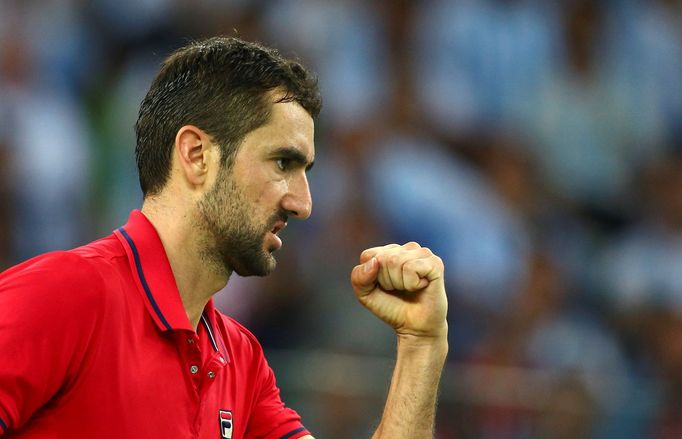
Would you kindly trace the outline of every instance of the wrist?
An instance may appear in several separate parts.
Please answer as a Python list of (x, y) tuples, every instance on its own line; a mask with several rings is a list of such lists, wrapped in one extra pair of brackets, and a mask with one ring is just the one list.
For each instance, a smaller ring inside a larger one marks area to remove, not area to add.
[(397, 333), (398, 349), (403, 351), (412, 352), (421, 352), (445, 358), (449, 349), (447, 335), (447, 327), (445, 330), (435, 335), (418, 335), (403, 333)]
[(397, 329), (396, 334), (399, 340), (404, 340), (405, 344), (426, 345), (438, 345), (443, 343), (447, 344), (448, 328), (446, 320), (440, 327), (431, 329), (427, 332), (419, 332)]

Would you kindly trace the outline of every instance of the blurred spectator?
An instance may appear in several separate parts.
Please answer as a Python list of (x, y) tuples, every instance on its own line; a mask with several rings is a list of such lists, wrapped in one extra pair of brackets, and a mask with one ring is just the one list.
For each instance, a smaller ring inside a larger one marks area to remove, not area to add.
[(12, 258), (11, 249), (13, 248), (12, 241), (12, 235), (13, 208), (14, 204), (12, 199), (11, 188), (11, 182), (9, 178), (11, 166), (11, 153), (9, 150), (9, 145), (4, 143), (4, 135), (0, 129), (0, 205), (3, 209), (0, 209), (0, 271), (4, 270), (12, 265)]
[(615, 90), (604, 68), (604, 41), (605, 15), (603, 3), (580, 0), (576, 2), (567, 2), (561, 25), (564, 58), (554, 74), (543, 78), (536, 93), (529, 95), (520, 113), (522, 122), (533, 139), (533, 152), (541, 167), (542, 177), (556, 193), (569, 200), (608, 209), (621, 208), (625, 201), (625, 191), (627, 187), (633, 147), (643, 140), (645, 133), (636, 130), (637, 126), (633, 119), (635, 112), (622, 97), (622, 90)]
[(392, 77), (390, 71), (385, 68), (387, 60), (385, 31), (382, 17), (378, 16), (377, 4), (358, 0), (337, 1), (331, 0), (286, 0), (268, 3), (263, 17), (266, 40), (300, 56), (313, 66), (319, 75), (325, 109), (321, 117), (333, 125), (342, 129), (353, 127), (383, 110)]
[(641, 213), (637, 220), (619, 236), (614, 238), (604, 251), (602, 270), (605, 291), (609, 292), (609, 299), (619, 311), (637, 313), (643, 309), (657, 308), (682, 311), (682, 227), (682, 154), (676, 152), (646, 167), (641, 179), (642, 184), (636, 197)]
[(656, 362), (666, 385), (662, 391), (662, 405), (658, 419), (653, 428), (651, 437), (657, 439), (669, 439), (682, 437), (682, 312), (662, 312), (656, 321), (654, 330), (653, 347)]
[(158, 68), (159, 59), (151, 55), (156, 47), (142, 46), (135, 52), (129, 53), (123, 63), (107, 77), (101, 79), (92, 95), (90, 110), (90, 122), (95, 128), (93, 136), (93, 165), (94, 173), (91, 203), (95, 216), (94, 220), (98, 232), (103, 235), (125, 222), (131, 210), (141, 205), (142, 193), (139, 185), (134, 153), (135, 137), (134, 127), (139, 106)]
[[(53, 87), (46, 79), (50, 76), (42, 73), (39, 56), (30, 45), (24, 29), (10, 28), (4, 38), (0, 38), (0, 109), (5, 125), (3, 136), (12, 154), (9, 161), (13, 165), (8, 171), (10, 190), (15, 204), (12, 239), (12, 260), (16, 262), (50, 250), (69, 248), (82, 241), (88, 233), (89, 220), (85, 206), (87, 192), (89, 151), (87, 146), (88, 132), (79, 103), (63, 88)], [(13, 38), (6, 38), (11, 33)]]
[[(487, 375), (472, 375), (467, 383), (467, 392), (490, 399), (492, 403), (473, 408), (473, 437), (537, 438), (588, 438), (599, 437), (599, 428), (612, 433), (611, 424), (619, 424), (620, 418), (597, 417), (602, 413), (612, 413), (623, 405), (622, 396), (628, 389), (627, 371), (623, 368), (624, 360), (615, 335), (591, 316), (568, 305), (570, 296), (561, 274), (547, 256), (541, 253), (534, 253), (528, 258), (529, 270), (527, 278), (504, 313), (496, 319), (494, 327), (472, 352), (472, 356), (467, 360), (470, 364), (490, 368), (494, 373)], [(619, 429), (616, 437), (638, 437), (632, 430)]]
[(434, 127), (443, 132), (453, 134), (463, 131), (484, 130), (489, 127), (498, 128), (514, 121), (516, 111), (535, 91), (538, 85), (554, 72), (557, 59), (558, 30), (557, 3), (532, 0), (472, 0), (458, 1), (436, 0), (429, 3), (428, 7), (414, 8), (417, 15), (412, 32), (411, 54), (418, 92), (416, 102)]
[(586, 439), (594, 437), (594, 426), (598, 411), (593, 397), (583, 381), (572, 375), (569, 375), (560, 379), (551, 390), (550, 398), (540, 414), (538, 424), (531, 437), (541, 439)]
[(655, 0), (651, 1), (629, 0), (610, 3), (607, 38), (608, 51), (604, 54), (608, 63), (610, 81), (620, 90), (621, 99), (630, 101), (621, 104), (634, 113), (631, 121), (637, 125), (637, 130), (646, 133), (648, 143), (643, 143), (640, 160), (645, 160), (651, 149), (651, 143), (665, 143), (674, 135), (680, 135), (680, 126), (679, 122), (682, 117), (682, 83), (679, 79), (682, 75), (682, 3), (678, 0)]

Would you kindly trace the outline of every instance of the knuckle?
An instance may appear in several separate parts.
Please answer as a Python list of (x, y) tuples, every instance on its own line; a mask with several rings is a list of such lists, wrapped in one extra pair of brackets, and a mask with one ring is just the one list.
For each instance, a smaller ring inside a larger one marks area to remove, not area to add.
[(441, 257), (434, 255), (434, 259), (437, 265), (441, 270), (444, 269), (444, 263)]
[(433, 253), (427, 248), (423, 247), (418, 250), (418, 255), (421, 257), (425, 257), (427, 258), (433, 255)]
[(423, 271), (426, 266), (426, 261), (423, 259), (414, 259), (405, 263), (403, 267), (403, 271), (406, 275), (413, 276), (418, 276), (418, 272)]

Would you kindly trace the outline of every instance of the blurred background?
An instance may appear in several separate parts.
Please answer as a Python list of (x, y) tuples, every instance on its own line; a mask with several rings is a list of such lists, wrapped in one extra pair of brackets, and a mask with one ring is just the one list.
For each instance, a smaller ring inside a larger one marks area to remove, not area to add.
[(445, 259), (450, 309), (450, 357), (443, 377), (436, 438), (682, 438), (682, 2), (678, 0), (547, 1), (531, 0), (386, 1), (336, 0), (0, 0), (0, 269), (45, 251), (74, 247), (111, 232), (142, 202), (134, 160), (134, 125), (138, 107), (163, 57), (192, 38), (221, 34), (260, 41), (300, 59), (319, 74), (325, 105), (316, 127), (317, 164), (310, 176), (314, 205), (312, 219), (288, 227), (276, 274), (266, 279), (234, 279), (216, 298), (219, 307), (251, 328), (263, 344), (288, 404), (300, 412), (307, 427), (322, 439), (369, 437), (380, 417), (396, 348), (393, 334), (356, 303), (347, 278), (362, 249), (386, 243), (418, 240)]

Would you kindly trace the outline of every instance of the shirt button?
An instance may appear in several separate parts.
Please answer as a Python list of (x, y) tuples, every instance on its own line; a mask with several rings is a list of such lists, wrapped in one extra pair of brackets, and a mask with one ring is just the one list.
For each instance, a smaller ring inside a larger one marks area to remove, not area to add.
[(195, 365), (192, 365), (190, 368), (190, 372), (193, 374), (195, 374), (199, 371), (199, 367)]
[(213, 379), (215, 376), (215, 372), (211, 371), (209, 371), (207, 375), (210, 379)]

